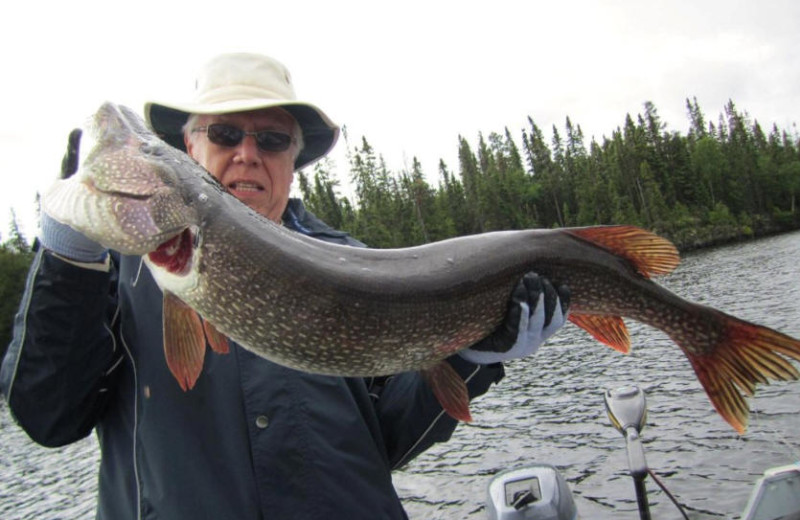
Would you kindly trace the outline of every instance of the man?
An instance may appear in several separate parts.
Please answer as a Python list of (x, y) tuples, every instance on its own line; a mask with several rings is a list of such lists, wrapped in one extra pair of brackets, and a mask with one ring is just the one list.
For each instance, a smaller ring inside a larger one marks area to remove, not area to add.
[[(234, 344), (227, 356), (207, 355), (202, 373), (193, 390), (184, 393), (167, 369), (162, 349), (162, 294), (139, 259), (112, 252), (43, 214), (40, 244), (15, 323), (14, 337), (0, 372), (0, 385), (15, 418), (34, 440), (49, 447), (70, 443), (96, 430), (102, 453), (99, 481), (98, 519), (406, 518), (391, 481), (391, 472), (436, 442), (448, 440), (457, 422), (445, 414), (417, 372), (377, 379), (343, 378), (304, 374), (266, 361)], [(195, 102), (184, 104), (145, 104), (146, 120), (167, 142), (188, 152), (237, 197), (259, 213), (298, 232), (327, 241), (363, 247), (362, 243), (325, 225), (288, 197), (294, 170), (309, 165), (332, 149), (339, 130), (316, 106), (296, 100), (288, 71), (272, 58), (250, 54), (226, 54), (211, 60), (198, 79)], [(507, 319), (497, 331), (479, 344), (447, 360), (467, 382), (471, 397), (482, 394), (503, 376), (502, 360), (528, 355), (565, 322), (568, 292), (530, 273), (515, 290)], [(76, 144), (64, 163), (69, 174)]]

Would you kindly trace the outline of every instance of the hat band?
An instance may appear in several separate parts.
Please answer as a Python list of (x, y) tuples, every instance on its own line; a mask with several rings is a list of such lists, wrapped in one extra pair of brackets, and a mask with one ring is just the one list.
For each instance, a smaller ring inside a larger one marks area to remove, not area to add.
[(279, 92), (262, 88), (249, 86), (236, 85), (231, 87), (221, 87), (206, 92), (198, 98), (198, 104), (209, 105), (213, 105), (246, 100), (251, 101), (259, 99), (273, 100), (277, 102), (284, 101), (290, 103), (296, 100), (294, 93)]

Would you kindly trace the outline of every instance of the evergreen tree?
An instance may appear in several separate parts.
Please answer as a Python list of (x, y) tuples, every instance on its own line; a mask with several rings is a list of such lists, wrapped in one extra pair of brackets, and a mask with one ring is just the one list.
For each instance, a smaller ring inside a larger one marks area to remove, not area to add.
[(482, 212), (480, 202), (480, 192), (481, 176), (477, 159), (471, 150), (468, 141), (459, 135), (459, 168), (461, 180), (463, 184), (467, 204), (470, 209), (470, 218), (467, 224), (471, 230), (469, 234), (476, 233), (486, 232), (485, 217)]
[(314, 165), (314, 172), (313, 185), (303, 171), (298, 172), (298, 183), (305, 203), (309, 210), (329, 225), (337, 229), (347, 229), (353, 222), (346, 222), (344, 212), (345, 200), (341, 200), (337, 192), (339, 181), (332, 178), (332, 163), (327, 157)]
[(29, 251), (30, 246), (21, 231), (18, 222), (14, 209), (11, 209), (10, 214), (10, 218), (9, 237), (5, 243), (7, 248), (8, 247), (15, 251), (20, 252)]
[(397, 190), (396, 183), (391, 179), (383, 157), (378, 157), (364, 136), (361, 147), (347, 152), (350, 165), (351, 179), (354, 184), (358, 208), (352, 231), (354, 235), (372, 247), (394, 247), (398, 242), (397, 200), (396, 195)]
[(26, 278), (26, 274), (33, 258), (33, 253), (24, 241), (15, 224), (12, 224), (12, 229), (16, 229), (16, 236), (12, 230), (12, 236), (0, 245), (0, 360), (4, 357), (7, 346), (11, 340), (14, 317), (23, 294)]
[(730, 194), (724, 204), (736, 215), (743, 213), (749, 213), (753, 214), (761, 212), (764, 207), (761, 186), (757, 185), (756, 174), (758, 163), (757, 152), (746, 114), (740, 114), (730, 99), (725, 108), (727, 123), (726, 139), (722, 142), (727, 160), (726, 193)]
[(406, 235), (404, 241), (413, 244), (427, 243), (431, 241), (428, 228), (438, 228), (434, 194), (432, 189), (425, 180), (421, 165), (415, 156), (412, 161), (412, 170), (404, 174), (402, 178), (402, 185), (409, 203), (409, 208), (412, 215), (410, 230)]
[(528, 164), (529, 171), (533, 185), (531, 191), (534, 204), (534, 216), (536, 221), (544, 227), (564, 226), (560, 208), (561, 204), (559, 197), (557, 181), (555, 172), (556, 168), (550, 149), (546, 143), (542, 132), (529, 116), (530, 133), (523, 131), (523, 146)]
[(509, 229), (520, 229), (534, 227), (538, 225), (535, 208), (535, 203), (538, 196), (538, 187), (525, 169), (520, 151), (508, 128), (506, 126), (501, 145), (503, 159), (501, 173), (502, 183), (501, 200), (508, 209), (508, 215), (507, 220)]
[(690, 127), (688, 137), (691, 144), (704, 137), (708, 134), (708, 130), (706, 126), (705, 117), (695, 97), (694, 96), (691, 102), (687, 97), (686, 102), (687, 110), (690, 120)]
[[(477, 155), (479, 170), (477, 186), (477, 196), (478, 208), (483, 219), (483, 228), (488, 231), (501, 229), (505, 228), (506, 223), (503, 217), (503, 209), (501, 205), (501, 180), (500, 167), (495, 156), (495, 152), (499, 152), (499, 134), (491, 133), (487, 142), (483, 135), (479, 134)], [(503, 160), (502, 153), (499, 160)]]
[(715, 138), (708, 136), (698, 139), (690, 156), (691, 171), (698, 183), (703, 185), (708, 196), (708, 200), (705, 206), (709, 211), (722, 199), (725, 188), (724, 169), (726, 163), (721, 146)]
[(698, 207), (702, 208), (709, 207), (710, 197), (704, 183), (700, 181), (692, 172), (690, 150), (686, 139), (675, 133), (665, 135), (663, 147), (665, 175), (671, 179), (668, 185), (672, 185), (674, 198), (667, 201), (669, 205), (683, 204), (688, 207)]
[(451, 174), (445, 162), (440, 159), (439, 164), (439, 174), (440, 178), (439, 187), (434, 196), (437, 215), (442, 219), (440, 234), (432, 238), (438, 240), (469, 234), (470, 230), (467, 226), (470, 217), (462, 184)]

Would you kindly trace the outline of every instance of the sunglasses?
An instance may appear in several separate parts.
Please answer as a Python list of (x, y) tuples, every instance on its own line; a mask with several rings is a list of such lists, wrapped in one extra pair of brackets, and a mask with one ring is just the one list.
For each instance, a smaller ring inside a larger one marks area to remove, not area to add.
[(217, 123), (203, 127), (199, 127), (192, 130), (192, 132), (204, 132), (212, 143), (225, 147), (234, 147), (240, 144), (246, 136), (253, 136), (259, 149), (266, 152), (279, 152), (286, 151), (294, 140), (289, 134), (268, 130), (249, 132), (228, 124)]

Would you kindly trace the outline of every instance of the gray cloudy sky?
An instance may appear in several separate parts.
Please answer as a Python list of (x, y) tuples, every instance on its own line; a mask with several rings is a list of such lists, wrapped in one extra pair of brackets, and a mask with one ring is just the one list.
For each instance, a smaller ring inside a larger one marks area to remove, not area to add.
[[(15, 208), (29, 239), (35, 232), (33, 198), (55, 178), (69, 129), (82, 123), (105, 99), (140, 109), (145, 100), (185, 99), (199, 65), (218, 52), (245, 50), (272, 54), (291, 69), (299, 96), (320, 105), (337, 122), (347, 125), (352, 140), (364, 134), (393, 170), (402, 169), (416, 155), (434, 183), (439, 157), (455, 170), (458, 134), (475, 143), (478, 134), (510, 129), (517, 138), (530, 115), (550, 138), (553, 124), (562, 129), (567, 116), (584, 130), (587, 140), (607, 136), (630, 115), (641, 113), (643, 101), (653, 101), (670, 130), (686, 132), (685, 99), (696, 96), (708, 119), (715, 122), (729, 98), (768, 129), (773, 123), (794, 133), (800, 116), (800, 1), (709, 1), (505, 1), (313, 1), (256, 2), (232, 0), (217, 4), (179, 0), (126, 2), (74, 0), (43, 8), (38, 2), (17, 3), (18, 13), (0, 21), (0, 50), (4, 72), (0, 87), (0, 170), (6, 178), (0, 193), (0, 236), (6, 237), (11, 207)], [(332, 157), (344, 167), (344, 145), (341, 141)]]

